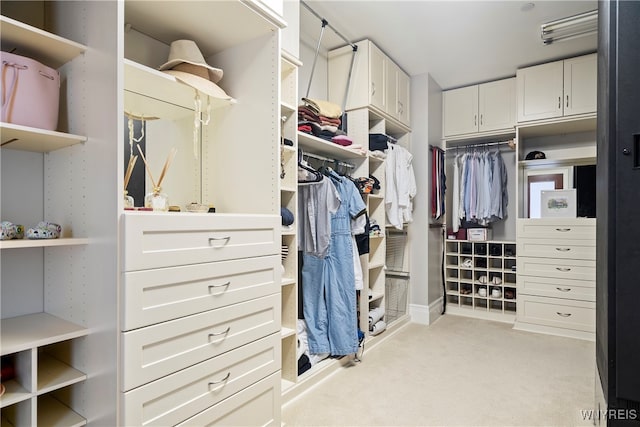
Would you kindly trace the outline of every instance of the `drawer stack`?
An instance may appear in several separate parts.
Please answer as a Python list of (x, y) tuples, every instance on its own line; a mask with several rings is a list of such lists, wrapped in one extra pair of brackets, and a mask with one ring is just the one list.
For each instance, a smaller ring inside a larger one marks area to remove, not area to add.
[(516, 329), (520, 329), (593, 340), (595, 329), (595, 291), (596, 269), (595, 219), (576, 218), (578, 219), (517, 219), (517, 280), (518, 292)]
[(238, 414), (250, 410), (258, 425), (280, 425), (280, 374), (281, 284), (279, 216), (265, 215), (177, 214), (150, 213), (128, 213), (123, 216), (123, 272), (121, 294), (121, 425), (207, 425), (237, 418)]

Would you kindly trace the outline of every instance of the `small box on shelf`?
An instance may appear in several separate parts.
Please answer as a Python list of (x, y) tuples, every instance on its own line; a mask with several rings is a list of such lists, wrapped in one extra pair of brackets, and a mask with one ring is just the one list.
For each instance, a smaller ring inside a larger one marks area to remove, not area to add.
[(491, 239), (491, 229), (487, 228), (468, 228), (467, 231), (467, 239), (471, 241), (486, 241)]

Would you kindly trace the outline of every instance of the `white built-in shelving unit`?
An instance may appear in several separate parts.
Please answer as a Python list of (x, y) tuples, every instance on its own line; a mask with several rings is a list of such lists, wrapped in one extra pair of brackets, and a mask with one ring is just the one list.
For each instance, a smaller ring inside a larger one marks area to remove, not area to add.
[(447, 311), (453, 314), (460, 314), (473, 317), (488, 318), (492, 320), (515, 322), (517, 293), (516, 284), (516, 242), (489, 241), (447, 240), (445, 243), (445, 278)]

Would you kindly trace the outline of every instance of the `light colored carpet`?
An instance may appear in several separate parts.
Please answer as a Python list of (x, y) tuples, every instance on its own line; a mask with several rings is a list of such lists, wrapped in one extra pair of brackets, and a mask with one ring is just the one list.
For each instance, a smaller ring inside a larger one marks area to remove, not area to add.
[(595, 389), (595, 346), (592, 342), (512, 330), (509, 324), (445, 315), (429, 326), (410, 323), (384, 342), (364, 354), (363, 362), (353, 367), (343, 368), (283, 407), (283, 426), (585, 426), (591, 424), (582, 420), (580, 411), (593, 408)]

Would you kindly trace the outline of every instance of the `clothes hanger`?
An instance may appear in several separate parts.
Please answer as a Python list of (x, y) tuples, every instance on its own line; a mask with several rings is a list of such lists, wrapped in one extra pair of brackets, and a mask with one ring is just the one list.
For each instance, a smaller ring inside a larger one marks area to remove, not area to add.
[(311, 173), (312, 179), (308, 180), (298, 180), (298, 183), (313, 183), (322, 181), (325, 177), (320, 172), (312, 168), (304, 161), (303, 156), (302, 150), (299, 150), (298, 157), (298, 166), (302, 169)]

